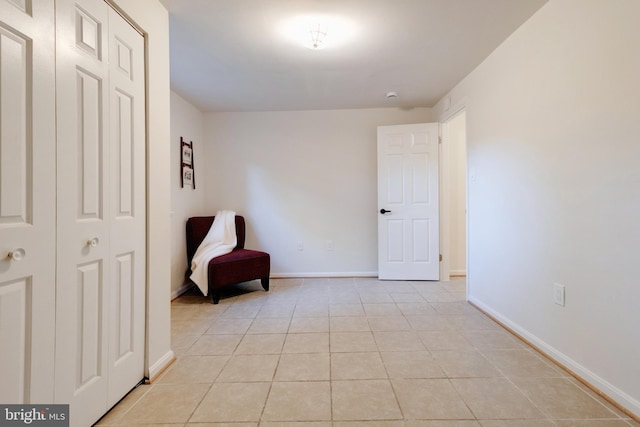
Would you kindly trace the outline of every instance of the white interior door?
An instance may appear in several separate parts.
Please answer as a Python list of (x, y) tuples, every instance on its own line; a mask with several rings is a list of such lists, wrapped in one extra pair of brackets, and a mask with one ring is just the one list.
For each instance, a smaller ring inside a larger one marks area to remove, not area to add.
[(53, 1), (38, 1), (0, 0), (0, 403), (51, 403), (53, 399), (53, 361), (55, 313), (55, 121), (54, 15)]
[(145, 107), (144, 38), (118, 15), (113, 9), (109, 8), (109, 48), (110, 158), (111, 196), (109, 213), (110, 233), (110, 310), (109, 371), (108, 408), (116, 403), (144, 377), (145, 297), (145, 199)]
[(71, 404), (72, 425), (91, 425), (138, 382), (144, 374), (145, 290), (145, 195), (144, 43), (142, 37), (102, 0), (58, 0), (56, 4), (57, 34), (58, 187), (58, 240), (56, 340), (56, 368), (55, 402)]
[(378, 228), (379, 278), (385, 280), (439, 280), (439, 244), (438, 123), (386, 126), (378, 127)]
[(55, 397), (56, 403), (70, 403), (71, 422), (75, 425), (91, 425), (96, 415), (107, 411), (108, 365), (108, 343), (109, 233), (108, 214), (110, 207), (109, 189), (108, 115), (108, 7), (102, 0), (58, 0), (56, 6), (57, 36), (57, 136), (58, 156), (57, 204), (58, 226), (57, 296), (55, 370), (56, 374)]

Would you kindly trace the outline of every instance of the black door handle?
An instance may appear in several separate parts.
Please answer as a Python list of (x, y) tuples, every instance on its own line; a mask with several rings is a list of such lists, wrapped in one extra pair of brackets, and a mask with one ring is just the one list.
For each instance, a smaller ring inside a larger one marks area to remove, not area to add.
[(385, 210), (384, 208), (380, 210), (380, 214), (390, 213), (392, 211), (388, 210)]

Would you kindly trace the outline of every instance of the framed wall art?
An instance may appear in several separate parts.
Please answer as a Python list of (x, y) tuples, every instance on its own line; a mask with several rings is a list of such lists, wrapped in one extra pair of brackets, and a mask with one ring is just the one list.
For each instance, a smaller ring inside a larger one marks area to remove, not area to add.
[(191, 141), (189, 142), (185, 141), (183, 137), (180, 138), (181, 156), (181, 187), (189, 186), (195, 189), (194, 165), (193, 152), (193, 142)]

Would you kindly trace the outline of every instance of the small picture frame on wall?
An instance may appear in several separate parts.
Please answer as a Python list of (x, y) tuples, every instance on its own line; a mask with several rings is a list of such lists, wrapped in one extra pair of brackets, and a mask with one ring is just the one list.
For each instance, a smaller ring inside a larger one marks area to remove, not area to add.
[(194, 165), (193, 152), (193, 141), (186, 142), (182, 136), (180, 139), (181, 155), (181, 187), (189, 186), (195, 189)]
[(192, 148), (187, 144), (183, 143), (182, 146), (182, 163), (186, 165), (191, 166), (192, 164)]
[(190, 186), (194, 188), (195, 188), (193, 170), (189, 165), (183, 164), (182, 169), (182, 184), (183, 188), (186, 186)]

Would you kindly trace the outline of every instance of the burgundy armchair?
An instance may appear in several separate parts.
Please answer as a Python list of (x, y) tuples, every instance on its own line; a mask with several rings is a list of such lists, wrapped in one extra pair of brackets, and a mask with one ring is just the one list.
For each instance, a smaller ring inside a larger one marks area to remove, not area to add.
[[(264, 252), (246, 249), (244, 248), (245, 240), (245, 221), (243, 217), (236, 215), (235, 220), (237, 239), (237, 245), (230, 253), (212, 259), (208, 266), (208, 288), (211, 295), (213, 304), (218, 304), (220, 297), (219, 289), (228, 286), (248, 281), (259, 279), (265, 291), (269, 291), (270, 255)], [(206, 236), (214, 220), (215, 216), (193, 217), (187, 220), (186, 229), (187, 256), (188, 264), (185, 276), (188, 281), (191, 274), (191, 261), (198, 247)]]

